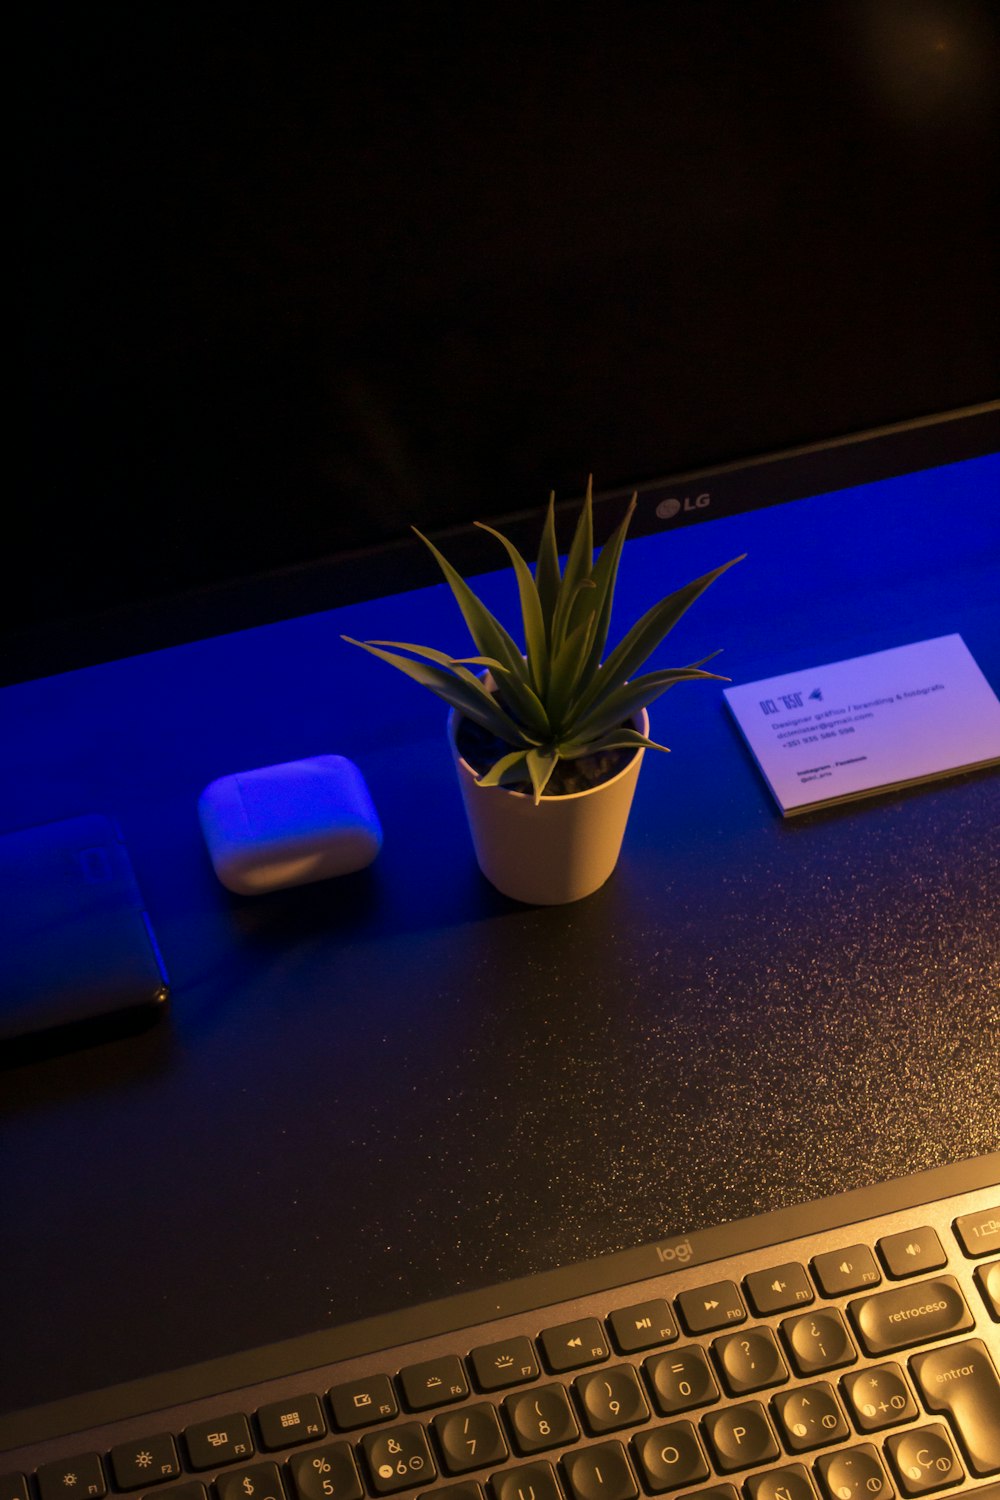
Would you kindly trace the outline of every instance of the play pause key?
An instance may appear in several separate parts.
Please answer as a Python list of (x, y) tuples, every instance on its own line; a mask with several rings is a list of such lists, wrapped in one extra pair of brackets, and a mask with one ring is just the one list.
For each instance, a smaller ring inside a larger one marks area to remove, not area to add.
[(649, 1301), (618, 1309), (611, 1313), (608, 1320), (616, 1346), (621, 1353), (625, 1354), (656, 1347), (675, 1340), (679, 1335), (668, 1304), (665, 1299), (654, 1299)]

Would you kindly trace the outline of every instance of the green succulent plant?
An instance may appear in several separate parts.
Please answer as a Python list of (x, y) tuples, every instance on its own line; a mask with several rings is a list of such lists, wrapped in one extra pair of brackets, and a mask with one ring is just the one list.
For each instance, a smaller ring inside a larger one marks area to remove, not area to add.
[(619, 526), (594, 560), (591, 486), (589, 482), (564, 569), (560, 568), (554, 521), (554, 493), (550, 498), (534, 574), (516, 547), (495, 528), (476, 522), (502, 544), (514, 569), (519, 593), (525, 645), (523, 650), (430, 540), (414, 529), (436, 559), (458, 603), (478, 654), (459, 658), (435, 649), (406, 642), (345, 640), (387, 662), (426, 687), (510, 749), (500, 754), (478, 781), (487, 786), (530, 781), (537, 804), (558, 764), (615, 749), (641, 746), (666, 750), (627, 724), (632, 717), (675, 683), (700, 679), (727, 680), (703, 668), (709, 657), (688, 666), (634, 675), (697, 597), (739, 558), (735, 558), (666, 597), (647, 611), (605, 658), (614, 590), (626, 534), (638, 498), (634, 495)]

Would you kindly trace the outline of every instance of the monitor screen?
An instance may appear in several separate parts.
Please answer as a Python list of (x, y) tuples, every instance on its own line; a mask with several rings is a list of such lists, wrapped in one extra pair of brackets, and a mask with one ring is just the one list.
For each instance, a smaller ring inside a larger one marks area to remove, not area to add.
[(28, 452), (4, 568), (7, 678), (57, 670), (220, 629), (219, 599), (237, 600), (220, 626), (252, 623), (427, 581), (409, 527), (466, 538), (472, 522), (539, 510), (551, 489), (569, 503), (593, 472), (598, 492), (614, 491), (984, 403), (995, 393), (995, 248), (988, 214), (996, 135), (995, 14), (984, 2), (747, 7), (702, 0), (620, 10), (430, 6), (343, 16), (330, 7), (236, 17), (143, 7), (108, 16), (49, 1), (26, 16)]

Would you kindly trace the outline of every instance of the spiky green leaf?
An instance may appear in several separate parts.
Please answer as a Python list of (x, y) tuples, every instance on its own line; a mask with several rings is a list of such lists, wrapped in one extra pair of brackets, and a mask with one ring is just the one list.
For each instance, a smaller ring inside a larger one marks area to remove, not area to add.
[(532, 785), (535, 805), (539, 803), (559, 758), (555, 750), (539, 747), (529, 749), (525, 758)]
[(548, 688), (549, 655), (545, 624), (537, 585), (528, 565), (519, 551), (502, 533), (483, 523), (474, 523), (481, 529), (498, 539), (506, 550), (515, 573), (519, 593), (529, 674), (534, 691), (543, 698)]
[(625, 539), (637, 502), (637, 496), (633, 495), (623, 519), (602, 549), (592, 573), (595, 590), (591, 603), (596, 612), (595, 629), (589, 655), (580, 677), (581, 688), (585, 689), (600, 664), (607, 641), (616, 581)]
[(531, 686), (526, 662), (523, 655), (510, 635), (433, 543), (413, 527), (416, 534), (431, 551), (452, 591), (480, 654), (497, 659), (507, 668), (507, 675), (498, 687), (506, 704), (533, 734), (544, 736), (548, 731), (548, 721), (538, 695)]
[(554, 519), (555, 495), (551, 491), (535, 571), (535, 579), (542, 612), (547, 641), (551, 642), (552, 623), (560, 585), (560, 569)]
[(590, 741), (570, 741), (560, 744), (558, 748), (560, 759), (576, 759), (582, 756), (596, 754), (606, 750), (618, 748), (643, 747), (669, 753), (669, 747), (659, 744), (636, 730), (621, 727)]
[(390, 651), (370, 643), (359, 641), (345, 635), (343, 639), (393, 666), (436, 694), (462, 713), (509, 744), (516, 746), (532, 742), (521, 727), (505, 713), (480, 679), (468, 674), (472, 681), (466, 681), (452, 672), (420, 660), (414, 660), (395, 651)]
[(648, 658), (690, 606), (708, 587), (730, 567), (742, 559), (742, 555), (715, 569), (658, 602), (636, 623), (609, 656), (576, 707), (581, 720), (587, 716), (621, 687)]
[(513, 779), (513, 773), (520, 768), (526, 770), (527, 750), (516, 750), (502, 757), (481, 776), (477, 777), (477, 784), (483, 786), (496, 786)]
[(628, 720), (639, 708), (646, 707), (670, 687), (679, 682), (699, 680), (713, 680), (724, 681), (728, 679), (695, 667), (688, 667), (645, 674), (620, 686), (615, 692), (604, 698), (584, 716), (577, 718), (572, 725), (572, 739), (589, 740), (605, 733)]

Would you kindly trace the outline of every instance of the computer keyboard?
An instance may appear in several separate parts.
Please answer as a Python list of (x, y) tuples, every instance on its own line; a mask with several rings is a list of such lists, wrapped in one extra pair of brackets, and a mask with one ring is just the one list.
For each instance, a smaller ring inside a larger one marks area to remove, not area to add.
[(0, 1418), (0, 1500), (98, 1500), (115, 1495), (157, 1500), (633, 1500), (664, 1495), (683, 1500), (883, 1500), (961, 1494), (1000, 1498), (1000, 1153), (898, 1181), (621, 1252), (587, 1263), (45, 1406)]

